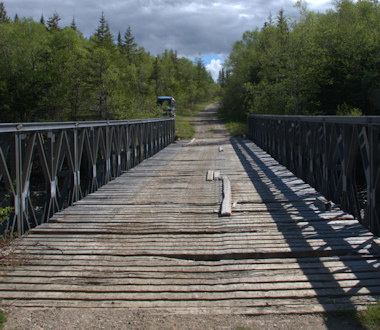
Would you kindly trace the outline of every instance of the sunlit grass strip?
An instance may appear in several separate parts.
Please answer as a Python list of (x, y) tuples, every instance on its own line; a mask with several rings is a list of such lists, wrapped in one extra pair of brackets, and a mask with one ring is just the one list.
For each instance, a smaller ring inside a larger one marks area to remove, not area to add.
[(190, 139), (194, 136), (195, 132), (194, 128), (192, 124), (189, 120), (188, 116), (185, 117), (180, 115), (177, 115), (175, 119), (175, 133), (176, 139)]
[(245, 122), (233, 121), (229, 121), (224, 123), (229, 133), (232, 137), (243, 137), (247, 135), (247, 123)]
[(380, 300), (379, 298), (376, 305), (368, 305), (366, 310), (361, 311), (357, 312), (357, 317), (360, 322), (361, 326), (366, 329), (380, 329)]
[(194, 137), (195, 130), (191, 122), (190, 116), (194, 115), (200, 112), (205, 109), (208, 105), (212, 103), (212, 101), (208, 101), (210, 102), (205, 102), (196, 104), (191, 108), (186, 108), (178, 109), (175, 120), (175, 135), (177, 139), (190, 139)]
[(247, 135), (248, 130), (247, 119), (238, 114), (235, 115), (227, 114), (221, 109), (219, 109), (218, 114), (219, 119), (225, 124), (226, 128), (231, 136), (234, 137), (243, 137)]

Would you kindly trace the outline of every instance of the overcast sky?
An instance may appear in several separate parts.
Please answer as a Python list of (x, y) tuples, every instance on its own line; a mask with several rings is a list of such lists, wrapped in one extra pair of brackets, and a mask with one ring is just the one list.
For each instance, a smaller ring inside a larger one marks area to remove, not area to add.
[[(12, 19), (17, 12), (19, 17), (31, 17), (38, 22), (44, 14), (45, 21), (56, 12), (61, 16), (60, 27), (70, 25), (74, 15), (79, 30), (86, 36), (93, 35), (99, 23), (102, 10), (115, 37), (120, 30), (122, 36), (129, 25), (138, 45), (143, 47), (153, 55), (160, 53), (167, 49), (177, 50), (178, 54), (193, 59), (197, 57), (202, 57), (204, 63), (213, 75), (217, 75), (223, 60), (230, 52), (234, 41), (240, 40), (244, 31), (262, 27), (270, 14), (274, 17), (282, 7), (286, 16), (295, 17), (297, 12), (294, 6), (295, 0), (3, 0), (8, 14)], [(333, 7), (331, 0), (315, 0), (307, 2), (309, 9), (322, 12)]]

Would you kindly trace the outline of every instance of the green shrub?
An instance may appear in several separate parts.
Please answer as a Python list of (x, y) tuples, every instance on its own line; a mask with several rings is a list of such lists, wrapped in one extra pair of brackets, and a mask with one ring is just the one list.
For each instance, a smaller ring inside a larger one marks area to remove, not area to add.
[(7, 315), (5, 311), (0, 310), (0, 329), (3, 329), (3, 327), (5, 323), (7, 320)]
[(379, 298), (376, 305), (368, 305), (366, 310), (360, 311), (358, 313), (358, 318), (362, 326), (367, 329), (380, 329), (380, 300)]

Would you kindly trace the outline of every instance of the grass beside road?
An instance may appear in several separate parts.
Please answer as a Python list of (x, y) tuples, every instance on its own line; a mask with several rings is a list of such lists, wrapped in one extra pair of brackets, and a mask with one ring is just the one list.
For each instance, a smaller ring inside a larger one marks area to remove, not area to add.
[(247, 120), (246, 118), (240, 118), (225, 114), (220, 111), (219, 110), (218, 115), (219, 119), (225, 124), (226, 128), (231, 136), (234, 137), (241, 137), (246, 136), (248, 131)]
[(242, 137), (247, 135), (247, 124), (246, 122), (234, 121), (233, 121), (224, 122), (224, 123), (229, 133), (232, 137)]
[(356, 319), (360, 322), (358, 322), (361, 326), (362, 327), (366, 329), (380, 329), (380, 300), (379, 298), (376, 305), (368, 305), (366, 310), (357, 312)]
[(208, 104), (214, 103), (212, 101), (196, 104), (195, 104), (193, 108), (187, 108), (178, 110), (176, 114), (175, 121), (175, 134), (177, 139), (191, 139), (194, 137), (195, 131), (193, 126), (191, 122), (191, 116), (198, 113), (206, 108)]
[(376, 330), (380, 329), (380, 298), (375, 305), (369, 303), (364, 310), (356, 311), (345, 311), (345, 310), (327, 313), (324, 316), (325, 321), (327, 328), (331, 320), (335, 319), (334, 323), (339, 322), (339, 319), (346, 321), (356, 329), (371, 330)]
[[(193, 109), (188, 108), (179, 110), (176, 115), (175, 121), (176, 129), (176, 137), (180, 139), (190, 139), (194, 137), (195, 132), (193, 126), (191, 122), (190, 116), (196, 114), (205, 109), (206, 106), (216, 101), (217, 100), (208, 102), (196, 104)], [(227, 116), (220, 112), (219, 111), (218, 115), (225, 125), (229, 133), (233, 137), (242, 137), (247, 135), (247, 119), (238, 118), (231, 116)]]
[(175, 135), (177, 139), (190, 139), (194, 136), (195, 132), (194, 128), (189, 120), (189, 117), (187, 116), (176, 115), (175, 122)]

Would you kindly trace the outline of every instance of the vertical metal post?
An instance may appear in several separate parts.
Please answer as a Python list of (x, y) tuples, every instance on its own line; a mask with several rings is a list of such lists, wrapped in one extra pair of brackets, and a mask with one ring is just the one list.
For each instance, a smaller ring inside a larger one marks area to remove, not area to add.
[(139, 136), (138, 134), (139, 141), (139, 162), (140, 164), (143, 160), (143, 148), (144, 144), (143, 139), (143, 124), (139, 124)]
[(379, 236), (379, 224), (376, 222), (380, 219), (376, 219), (376, 175), (377, 168), (375, 166), (375, 149), (377, 148), (378, 142), (375, 138), (375, 131), (374, 133), (375, 127), (372, 125), (368, 125), (369, 154), (369, 182), (367, 182), (368, 187), (367, 188), (367, 198), (368, 208), (369, 228), (372, 232), (376, 232)]
[(14, 135), (14, 140), (15, 146), (14, 150), (15, 174), (15, 180), (16, 190), (15, 188), (16, 193), (14, 203), (15, 220), (11, 232), (14, 232), (14, 226), (17, 225), (17, 232), (19, 236), (24, 232), (23, 228), (24, 216), (22, 205), (22, 194), (23, 190), (22, 183), (22, 157), (21, 138), (21, 133), (17, 132)]
[(104, 157), (105, 165), (106, 171), (105, 169), (104, 183), (108, 183), (111, 179), (112, 178), (111, 169), (111, 158), (110, 158), (112, 146), (111, 148), (112, 130), (107, 124), (107, 127), (105, 127), (104, 135)]
[(74, 191), (73, 192), (73, 201), (78, 201), (80, 198), (80, 192), (79, 194), (80, 188), (80, 173), (79, 160), (80, 158), (78, 144), (78, 128), (74, 128), (73, 131), (73, 159), (74, 163), (73, 180), (74, 188), (73, 186)]

